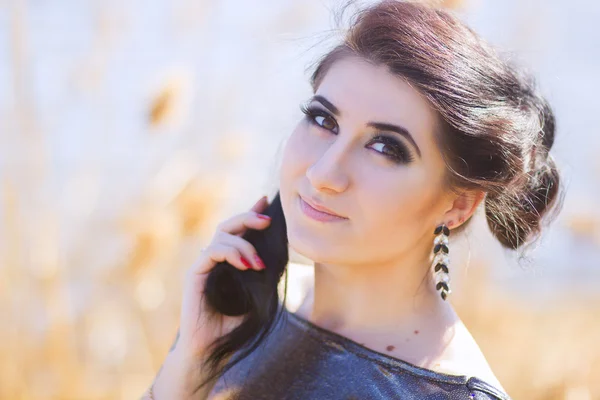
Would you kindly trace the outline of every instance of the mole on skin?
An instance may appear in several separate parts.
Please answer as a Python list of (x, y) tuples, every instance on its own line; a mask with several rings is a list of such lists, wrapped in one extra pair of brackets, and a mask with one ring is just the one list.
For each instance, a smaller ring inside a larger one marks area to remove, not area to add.
[[(395, 346), (391, 345), (388, 345), (386, 348), (386, 350), (391, 351), (395, 349)], [(414, 330), (414, 334), (419, 334), (419, 330)], [(406, 341), (409, 341), (408, 337), (407, 339), (406, 337)]]

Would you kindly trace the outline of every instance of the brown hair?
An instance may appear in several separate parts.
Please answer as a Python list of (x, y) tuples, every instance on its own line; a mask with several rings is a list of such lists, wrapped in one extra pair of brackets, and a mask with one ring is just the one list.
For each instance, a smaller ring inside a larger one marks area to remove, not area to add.
[[(375, 64), (387, 66), (391, 72), (406, 80), (424, 95), (439, 113), (439, 124), (435, 137), (447, 166), (447, 187), (452, 190), (476, 189), (486, 192), (485, 213), (491, 231), (503, 246), (513, 250), (533, 241), (541, 232), (542, 218), (552, 209), (559, 211), (559, 172), (549, 152), (554, 142), (555, 120), (549, 104), (538, 92), (532, 78), (502, 59), (492, 48), (449, 11), (413, 2), (385, 0), (360, 10), (356, 15), (343, 41), (319, 60), (310, 81), (315, 90), (333, 63), (345, 56), (357, 56)], [(264, 213), (272, 217), (271, 225), (265, 230), (249, 230), (243, 237), (254, 245), (267, 267), (263, 272), (241, 271), (225, 262), (217, 264), (208, 277), (205, 293), (207, 302), (214, 312), (229, 315), (244, 315), (244, 322), (230, 333), (217, 339), (205, 361), (213, 373), (200, 387), (232, 367), (256, 349), (281, 315), (277, 290), (277, 285), (288, 262), (286, 225), (278, 192)], [(223, 362), (240, 349), (236, 359)], [(452, 232), (464, 229), (466, 222)]]
[[(538, 93), (533, 78), (501, 58), (494, 49), (449, 11), (435, 8), (418, 3), (384, 0), (358, 12), (343, 42), (320, 59), (310, 81), (315, 91), (333, 63), (343, 57), (351, 55), (358, 56), (375, 64), (387, 66), (391, 72), (406, 80), (429, 100), (441, 117), (436, 139), (447, 166), (447, 187), (456, 192), (466, 189), (482, 190), (486, 193), (485, 210), (488, 226), (503, 246), (514, 250), (526, 243), (531, 244), (540, 235), (543, 216), (558, 203), (560, 177), (555, 163), (549, 152), (554, 142), (555, 118), (547, 100)], [(457, 233), (467, 226), (468, 222), (453, 231)]]

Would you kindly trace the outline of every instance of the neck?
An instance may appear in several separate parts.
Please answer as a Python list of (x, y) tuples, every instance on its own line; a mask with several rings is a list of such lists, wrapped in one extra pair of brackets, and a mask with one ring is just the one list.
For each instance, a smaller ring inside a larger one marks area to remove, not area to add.
[(409, 255), (391, 262), (365, 265), (340, 265), (315, 263), (314, 291), (308, 299), (301, 313), (308, 319), (324, 328), (336, 331), (355, 332), (398, 332), (424, 328), (425, 323), (430, 326), (437, 321), (443, 324), (448, 322), (448, 318), (452, 318), (453, 311), (449, 303), (443, 300), (435, 289), (428, 248), (420, 252), (411, 251)]

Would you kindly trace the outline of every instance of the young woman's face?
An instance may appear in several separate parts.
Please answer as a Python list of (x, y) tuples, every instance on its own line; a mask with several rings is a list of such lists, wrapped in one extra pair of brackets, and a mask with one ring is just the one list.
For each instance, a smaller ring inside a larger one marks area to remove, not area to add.
[[(444, 166), (441, 155), (434, 143), (434, 132), (437, 115), (423, 96), (403, 80), (393, 75), (384, 66), (375, 66), (355, 57), (346, 57), (334, 63), (324, 77), (312, 99), (305, 103), (308, 113), (299, 123), (287, 141), (284, 152), (280, 177), (280, 196), (286, 220), (290, 247), (316, 262), (350, 264), (388, 262), (426, 241), (432, 246), (433, 231), (449, 205), (442, 192)], [(303, 211), (301, 197), (312, 203), (316, 202), (344, 218), (326, 222), (313, 219)]]

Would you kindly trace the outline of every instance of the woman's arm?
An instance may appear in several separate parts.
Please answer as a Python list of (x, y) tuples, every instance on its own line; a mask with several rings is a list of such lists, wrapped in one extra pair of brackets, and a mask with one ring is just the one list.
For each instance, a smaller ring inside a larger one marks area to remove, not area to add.
[(202, 383), (207, 376), (206, 372), (200, 369), (203, 361), (202, 359), (188, 357), (185, 353), (185, 349), (181, 346), (177, 347), (177, 343), (179, 338), (179, 330), (177, 336), (165, 360), (154, 379), (152, 384), (144, 394), (140, 400), (187, 399), (207, 399), (210, 392), (216, 381), (215, 379), (205, 386), (198, 392), (192, 393), (201, 381)]
[[(220, 223), (209, 245), (200, 251), (201, 255), (198, 261), (188, 269), (184, 280), (180, 322), (177, 336), (164, 362), (144, 398), (153, 400), (182, 399), (207, 399), (216, 381), (205, 382), (213, 371), (205, 371), (205, 363), (212, 355), (212, 344), (219, 338), (230, 333), (244, 321), (244, 316), (228, 316), (213, 311), (206, 302), (206, 284), (212, 269), (220, 263), (226, 263), (235, 268), (244, 271), (250, 270), (256, 272), (265, 269), (264, 263), (260, 258), (254, 245), (242, 237), (248, 229), (264, 229), (270, 226), (271, 217), (261, 214), (269, 205), (267, 197), (263, 196), (249, 211), (234, 216)], [(218, 357), (215, 362), (227, 364), (232, 353), (225, 357)], [(202, 392), (195, 391), (202, 383)], [(220, 370), (218, 365), (215, 372)]]

